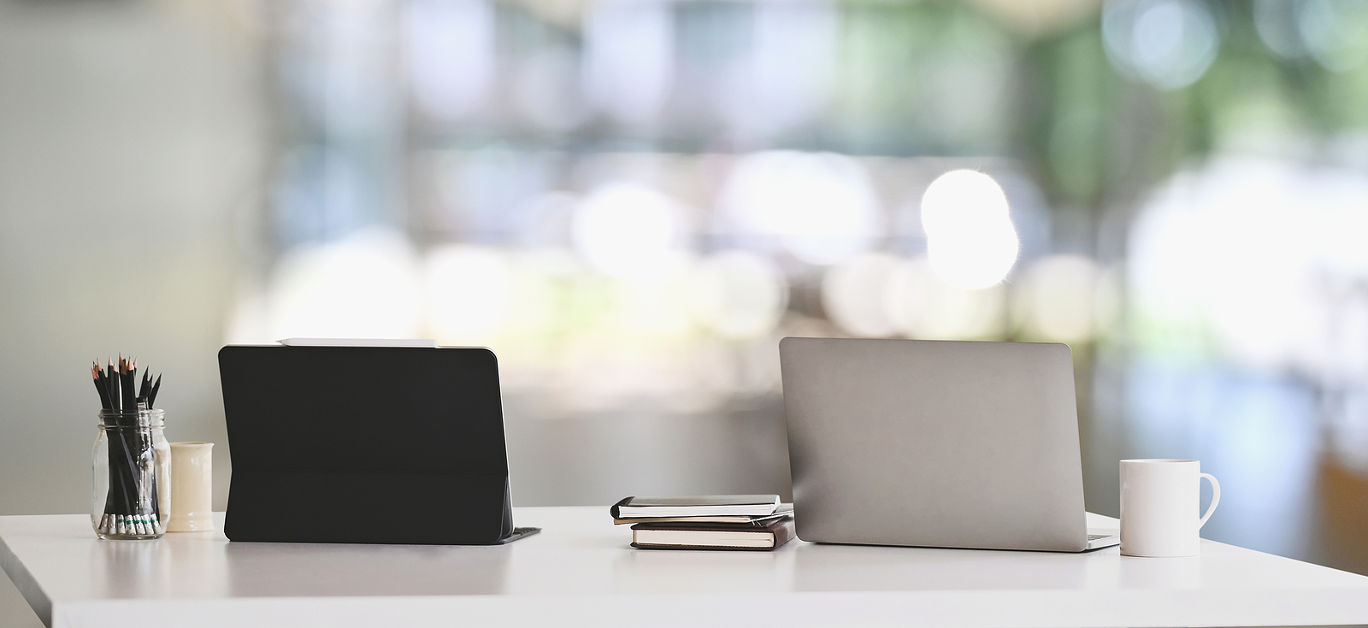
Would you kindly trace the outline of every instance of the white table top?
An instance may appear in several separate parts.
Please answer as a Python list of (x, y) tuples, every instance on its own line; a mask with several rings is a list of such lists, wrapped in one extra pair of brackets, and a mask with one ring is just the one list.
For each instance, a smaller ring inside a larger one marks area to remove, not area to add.
[[(631, 549), (627, 526), (613, 527), (606, 508), (520, 508), (514, 513), (517, 524), (544, 527), (543, 533), (505, 546), (477, 547), (229, 543), (221, 533), (172, 533), (157, 541), (98, 541), (84, 515), (0, 516), (0, 563), (45, 623), (53, 627), (254, 626), (431, 626), (547, 623), (551, 625), (656, 624), (937, 624), (1023, 626), (1095, 625), (1244, 625), (1368, 623), (1368, 577), (1204, 540), (1196, 558), (1152, 559), (1121, 557), (1116, 547), (1085, 554), (1070, 554), (819, 545), (794, 541), (775, 552), (662, 551)], [(1095, 523), (1116, 521), (1091, 515)]]

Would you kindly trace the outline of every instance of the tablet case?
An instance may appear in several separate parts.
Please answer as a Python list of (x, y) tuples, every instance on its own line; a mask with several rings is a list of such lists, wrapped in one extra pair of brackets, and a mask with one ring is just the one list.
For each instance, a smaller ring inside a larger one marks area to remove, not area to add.
[(497, 362), (491, 350), (480, 348), (225, 346), (218, 352), (232, 471), (224, 534), (232, 541), (324, 542), (434, 544), (498, 544), (536, 532), (513, 527)]

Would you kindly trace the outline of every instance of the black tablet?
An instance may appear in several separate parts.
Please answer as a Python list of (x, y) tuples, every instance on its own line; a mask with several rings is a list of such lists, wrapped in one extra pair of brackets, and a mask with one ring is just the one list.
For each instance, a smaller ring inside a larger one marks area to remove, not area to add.
[(224, 533), (233, 541), (331, 542), (442, 544), (497, 544), (535, 532), (513, 527), (497, 362), (491, 350), (480, 348), (349, 347), (335, 346), (225, 346), (218, 353), (232, 473)]

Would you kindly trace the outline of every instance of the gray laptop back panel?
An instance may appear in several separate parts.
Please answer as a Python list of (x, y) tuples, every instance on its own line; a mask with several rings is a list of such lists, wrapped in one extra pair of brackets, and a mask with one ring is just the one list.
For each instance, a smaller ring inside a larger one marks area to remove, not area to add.
[(804, 541), (970, 548), (1081, 551), (1087, 543), (1072, 358), (1066, 344), (800, 338), (784, 338), (780, 346), (797, 534)]

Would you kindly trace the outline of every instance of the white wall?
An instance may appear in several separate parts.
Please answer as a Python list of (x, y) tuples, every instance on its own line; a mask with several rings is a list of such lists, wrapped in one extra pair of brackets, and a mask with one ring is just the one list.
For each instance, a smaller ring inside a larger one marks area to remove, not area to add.
[[(259, 214), (264, 151), (260, 64), (248, 30), (233, 15), (162, 2), (13, 2), (0, 2), (0, 301), (0, 514), (83, 512), (89, 509), (90, 457), (98, 402), (88, 374), (90, 360), (129, 352), (165, 376), (159, 405), (166, 407), (170, 439), (224, 441), (215, 358), (238, 264), (236, 238), (245, 218)], [(31, 626), (38, 622), (6, 579), (0, 579), (0, 626)], [(219, 508), (227, 491), (217, 486)]]

